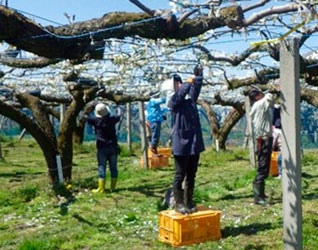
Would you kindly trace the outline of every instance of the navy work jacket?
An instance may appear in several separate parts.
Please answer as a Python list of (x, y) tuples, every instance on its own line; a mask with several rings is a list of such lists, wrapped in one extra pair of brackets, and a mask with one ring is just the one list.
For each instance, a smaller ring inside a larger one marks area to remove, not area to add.
[(117, 140), (115, 124), (120, 121), (120, 116), (111, 116), (108, 114), (105, 116), (100, 118), (96, 117), (89, 117), (87, 120), (88, 123), (94, 126), (95, 130), (96, 138), (96, 144), (97, 148), (112, 147), (117, 146)]
[(194, 79), (194, 85), (186, 82), (182, 84), (180, 89), (174, 93), (174, 95), (169, 99), (168, 105), (171, 111), (173, 122), (172, 145), (172, 150), (174, 155), (182, 156), (183, 155), (197, 155), (205, 149), (202, 134), (196, 102), (200, 93), (202, 85), (202, 77), (199, 76)]

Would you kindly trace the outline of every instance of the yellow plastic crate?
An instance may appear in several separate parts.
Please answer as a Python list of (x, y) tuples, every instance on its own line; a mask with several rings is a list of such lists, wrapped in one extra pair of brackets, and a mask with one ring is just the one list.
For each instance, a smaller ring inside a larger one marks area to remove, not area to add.
[[(158, 147), (157, 150), (158, 154), (159, 154), (166, 157), (170, 158), (172, 154), (171, 153), (171, 148), (164, 148)], [(148, 156), (153, 157), (153, 153), (151, 152), (149, 148), (148, 149)]]
[(159, 240), (163, 242), (167, 243), (175, 247), (192, 244), (199, 243), (212, 240), (219, 240), (221, 237), (221, 230), (220, 223), (221, 211), (212, 210), (203, 206), (198, 206), (198, 212), (188, 215), (184, 215), (177, 213), (173, 210), (166, 210), (159, 213)]
[[(164, 156), (158, 156), (160, 157), (151, 156), (153, 157), (148, 157), (148, 165), (150, 169), (161, 168), (167, 166), (169, 166), (169, 160), (168, 158)], [(141, 156), (140, 161), (140, 167), (143, 168), (144, 166), (144, 160), (143, 156)]]
[(270, 170), (270, 175), (273, 176), (277, 176), (279, 175), (278, 164), (278, 156), (280, 152), (274, 151), (273, 151), (271, 155)]

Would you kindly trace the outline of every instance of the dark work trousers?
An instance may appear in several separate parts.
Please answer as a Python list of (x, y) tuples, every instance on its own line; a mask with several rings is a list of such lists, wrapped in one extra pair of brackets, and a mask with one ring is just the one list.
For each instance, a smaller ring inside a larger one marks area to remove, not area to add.
[(271, 158), (272, 146), (273, 140), (272, 136), (267, 138), (258, 138), (257, 141), (257, 147), (258, 165), (257, 172), (253, 183), (255, 184), (259, 184), (264, 183), (265, 179), (268, 177), (269, 173)]
[(180, 156), (174, 155), (175, 163), (175, 175), (174, 179), (173, 188), (176, 190), (182, 190), (182, 183), (185, 178), (186, 183), (186, 187), (191, 188), (189, 189), (194, 188), (194, 183), (198, 165), (200, 155), (196, 155), (192, 155)]
[(151, 146), (156, 147), (158, 146), (160, 137), (161, 126), (161, 122), (150, 122), (151, 138)]

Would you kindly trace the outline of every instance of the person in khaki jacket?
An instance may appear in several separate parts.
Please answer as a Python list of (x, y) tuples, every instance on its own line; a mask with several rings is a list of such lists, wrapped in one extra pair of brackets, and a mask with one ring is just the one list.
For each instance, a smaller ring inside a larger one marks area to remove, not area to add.
[[(254, 203), (258, 205), (267, 205), (266, 197), (265, 192), (265, 180), (269, 174), (273, 139), (272, 134), (272, 126), (271, 109), (274, 103), (276, 96), (275, 94), (268, 93), (264, 94), (261, 90), (253, 88), (248, 93), (252, 106), (250, 114), (252, 121), (254, 134), (257, 141), (257, 149), (258, 163), (257, 172), (253, 182)], [(280, 87), (276, 87), (278, 91)]]

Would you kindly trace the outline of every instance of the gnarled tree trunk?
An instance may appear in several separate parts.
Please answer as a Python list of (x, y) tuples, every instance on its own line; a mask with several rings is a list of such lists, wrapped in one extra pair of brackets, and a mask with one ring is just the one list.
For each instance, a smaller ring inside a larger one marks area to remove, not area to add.
[(225, 150), (226, 148), (226, 141), (231, 130), (240, 119), (244, 116), (245, 112), (243, 108), (243, 104), (240, 104), (240, 105), (236, 103), (232, 110), (229, 113), (225, 119), (221, 126), (217, 119), (217, 118), (210, 102), (203, 100), (199, 100), (198, 102), (202, 107), (205, 111), (208, 117), (208, 119), (210, 123), (211, 133), (214, 145), (215, 143), (216, 145), (216, 140), (218, 140), (219, 148)]

